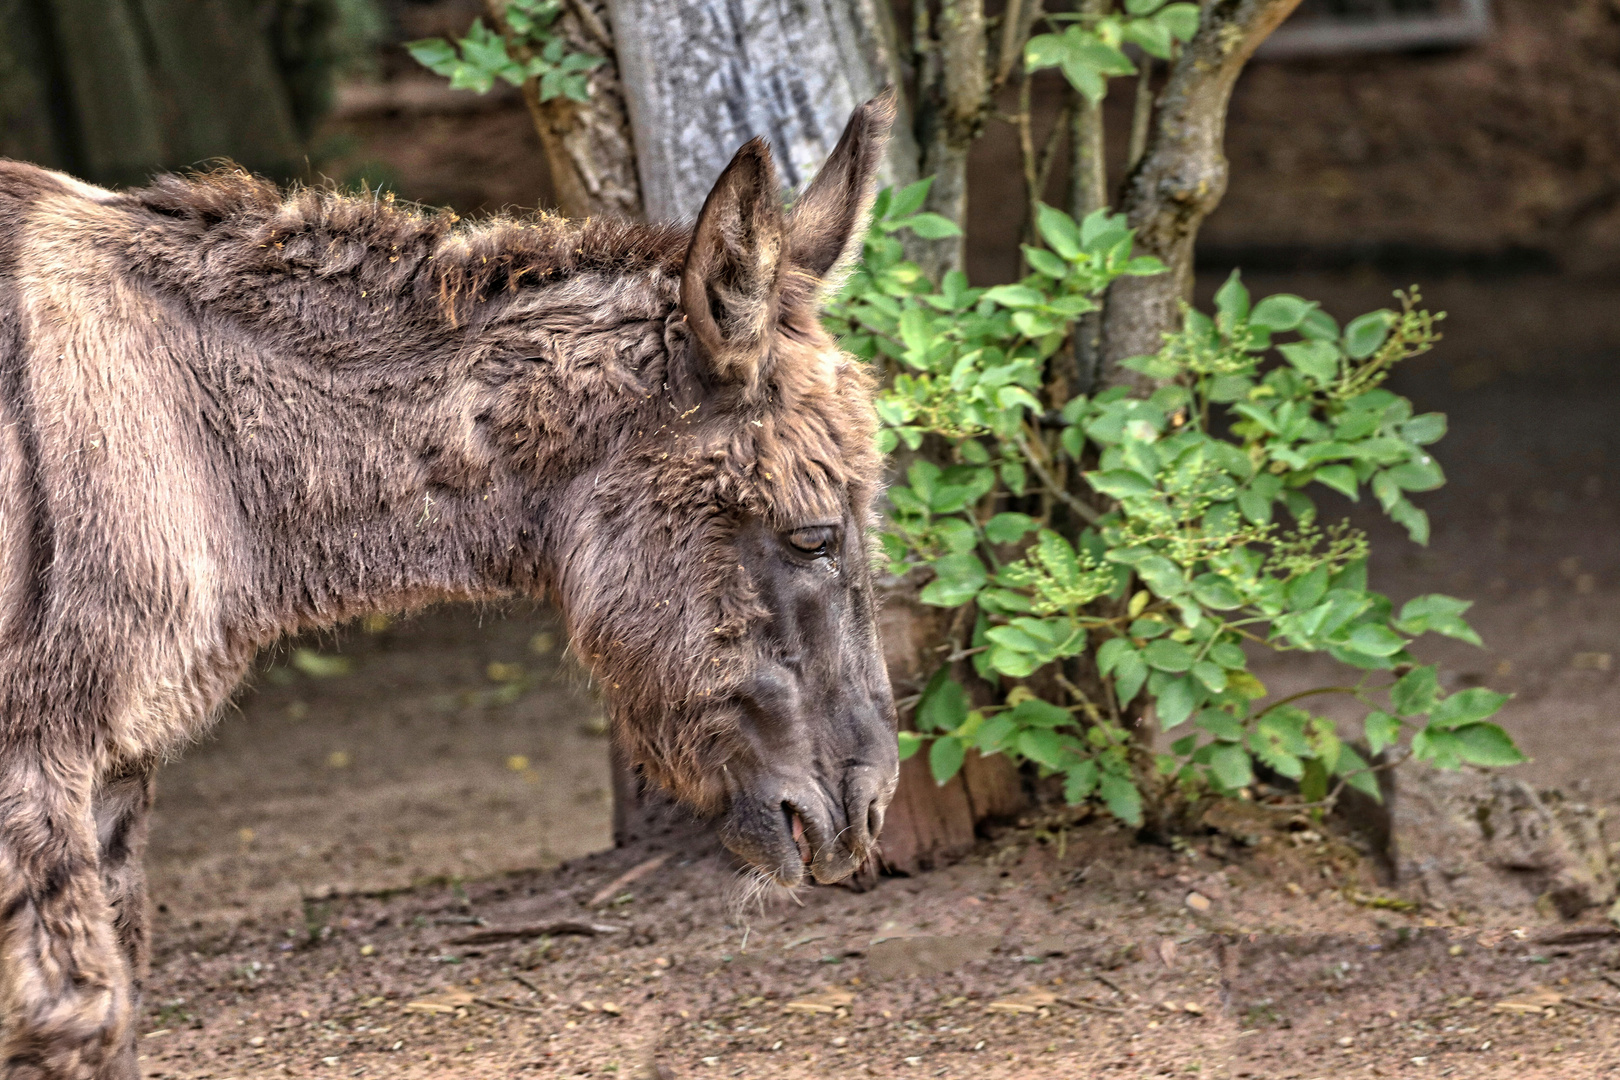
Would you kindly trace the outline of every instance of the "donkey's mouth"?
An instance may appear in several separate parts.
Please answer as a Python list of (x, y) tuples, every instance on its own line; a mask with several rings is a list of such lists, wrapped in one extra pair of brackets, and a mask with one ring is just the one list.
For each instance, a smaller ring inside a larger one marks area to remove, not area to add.
[(807, 866), (813, 862), (813, 853), (806, 835), (803, 819), (799, 813), (790, 806), (784, 805), (784, 811), (788, 816), (791, 836), (798, 849), (802, 863)]

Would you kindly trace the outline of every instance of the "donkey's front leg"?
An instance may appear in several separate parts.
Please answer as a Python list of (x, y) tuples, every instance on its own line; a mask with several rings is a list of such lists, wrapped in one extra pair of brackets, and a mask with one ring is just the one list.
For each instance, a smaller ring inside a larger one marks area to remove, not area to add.
[(88, 754), (70, 756), (36, 744), (10, 747), (0, 758), (0, 1079), (13, 1080), (131, 1080), (137, 1075), (131, 1048), (129, 968), (115, 928), (99, 866), (93, 776)]
[[(131, 1016), (138, 1021), (148, 961), (148, 911), (144, 862), (148, 813), (153, 802), (153, 769), (145, 765), (122, 770), (100, 783), (93, 804), (99, 852), (99, 867), (105, 897), (111, 909), (114, 931), (125, 958), (130, 979), (129, 1007)], [(139, 1075), (135, 1049), (135, 1030), (132, 1022), (117, 1053), (95, 1073), (97, 1080), (122, 1080)]]

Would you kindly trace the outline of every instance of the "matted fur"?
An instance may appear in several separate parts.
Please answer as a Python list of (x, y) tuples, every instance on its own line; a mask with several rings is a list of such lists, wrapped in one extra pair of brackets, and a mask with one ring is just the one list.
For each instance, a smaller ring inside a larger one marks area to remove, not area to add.
[(564, 609), (576, 649), (602, 681), (622, 744), (649, 773), (701, 810), (720, 810), (729, 791), (717, 776), (742, 743), (735, 698), (767, 649), (756, 631), (773, 616), (735, 544), (749, 521), (782, 531), (811, 522), (855, 522), (846, 553), (857, 626), (872, 614), (863, 532), (879, 480), (869, 375), (821, 330), (815, 308), (862, 217), (886, 114), (882, 104), (867, 107), (858, 140), (840, 148), (851, 176), (792, 224), (766, 337), (741, 378), (696, 341), (680, 303), (690, 230), (540, 216), (471, 222), (378, 199), (303, 188), (289, 192), (235, 170), (161, 179), (142, 191), (108, 192), (28, 165), (0, 162), (0, 1055), (0, 1077), (134, 1077), (130, 1016), (146, 954), (140, 855), (153, 766), (207, 728), (259, 648), (292, 631), (446, 599), (552, 596)]

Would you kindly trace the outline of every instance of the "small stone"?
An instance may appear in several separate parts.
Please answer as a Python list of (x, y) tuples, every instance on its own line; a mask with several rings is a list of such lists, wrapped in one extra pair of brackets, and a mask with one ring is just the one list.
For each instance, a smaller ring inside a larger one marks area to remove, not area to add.
[(1186, 906), (1193, 911), (1201, 913), (1207, 912), (1211, 906), (1211, 900), (1200, 892), (1194, 891), (1189, 893), (1185, 899)]

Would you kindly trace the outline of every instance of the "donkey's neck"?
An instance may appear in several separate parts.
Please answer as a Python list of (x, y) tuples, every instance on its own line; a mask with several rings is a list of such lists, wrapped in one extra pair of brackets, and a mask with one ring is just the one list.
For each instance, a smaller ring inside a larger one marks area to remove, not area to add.
[(669, 407), (666, 332), (675, 305), (678, 235), (654, 230), (497, 222), (473, 233), (447, 232), (432, 219), (325, 198), (289, 222), (291, 200), (232, 230), (191, 230), (140, 267), (169, 299), (178, 339), (201, 340), (189, 357), (209, 432), (227, 466), (236, 563), (254, 568), (238, 595), (236, 617), (253, 625), (255, 637), (443, 599), (482, 599), (546, 593), (553, 578), (560, 495)]

